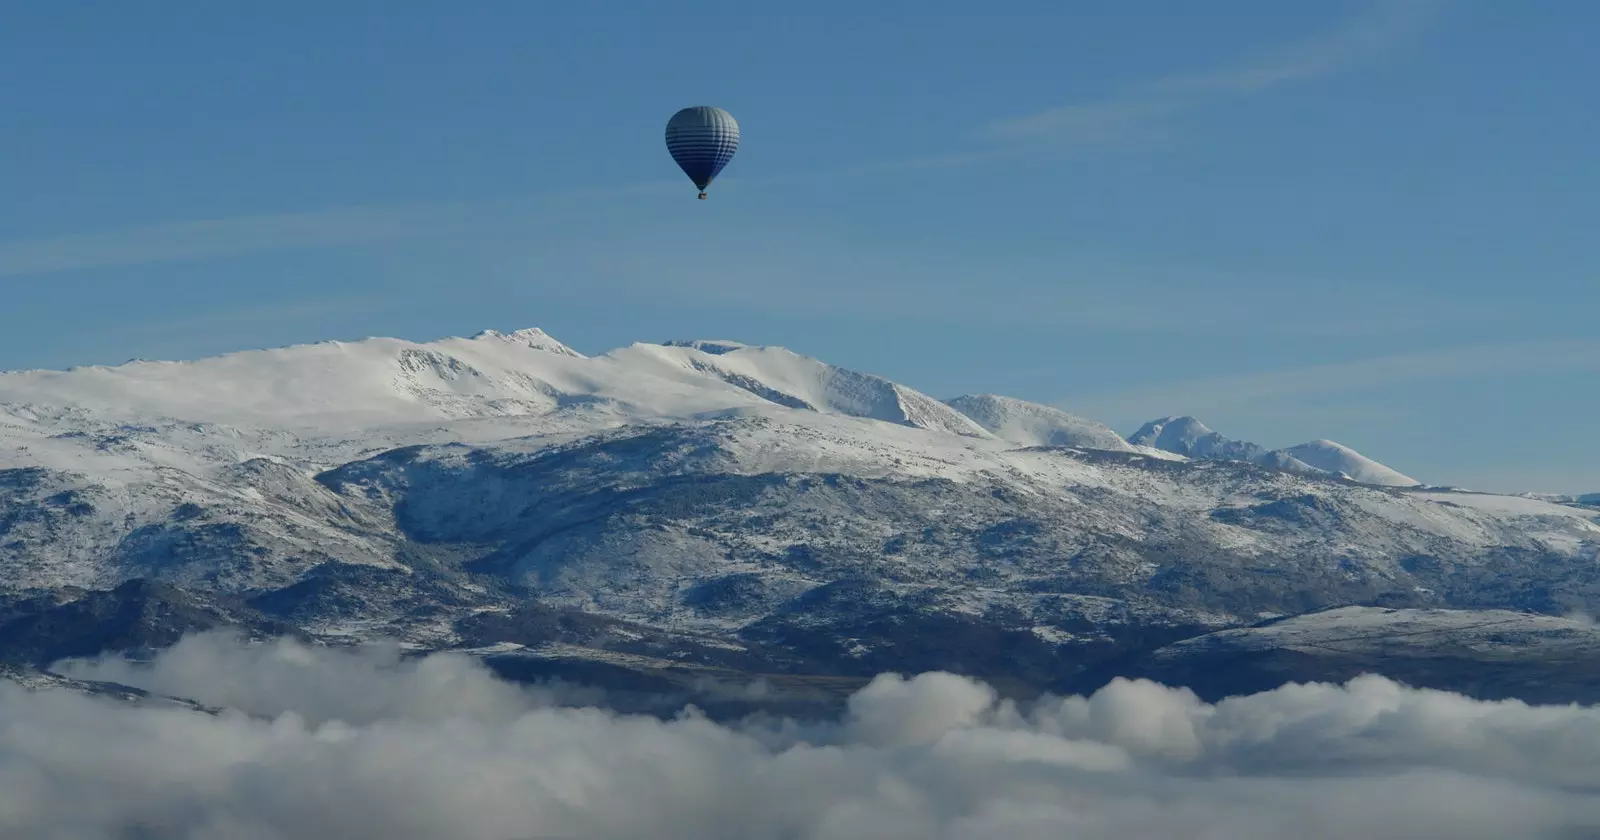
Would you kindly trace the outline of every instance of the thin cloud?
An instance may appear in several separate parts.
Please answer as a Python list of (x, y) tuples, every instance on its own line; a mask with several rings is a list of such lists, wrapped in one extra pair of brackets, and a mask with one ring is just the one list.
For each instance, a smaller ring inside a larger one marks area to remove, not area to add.
[(1013, 704), (982, 683), (949, 674), (883, 675), (856, 693), (833, 721), (756, 720), (722, 726), (688, 710), (674, 720), (618, 715), (577, 696), (503, 683), (470, 658), (444, 655), (403, 662), (392, 648), (342, 653), (279, 641), (250, 647), (218, 634), (190, 637), (146, 666), (111, 660), (62, 665), (72, 675), (108, 678), (230, 709), (216, 716), (180, 708), (132, 707), (58, 690), (33, 693), (0, 683), (0, 835), (11, 837), (289, 840), (300, 837), (493, 840), (526, 838), (768, 840), (784, 838), (1022, 840), (1218, 837), (1258, 840), (1366, 837), (1543, 838), (1586, 836), (1600, 828), (1600, 708), (1477, 701), (1445, 692), (1410, 689), (1373, 675), (1339, 685), (1301, 684), (1208, 705), (1187, 691), (1147, 682), (1116, 681), (1093, 695)]
[(391, 206), (363, 206), (208, 220), (186, 221), (0, 243), (0, 276), (15, 276), (148, 263), (209, 258), (257, 252), (372, 241), (424, 234), (458, 220), (462, 215), (486, 208), (472, 205), (420, 204)]
[(1372, 54), (1397, 44), (1417, 30), (1428, 18), (1433, 5), (1413, 0), (1385, 0), (1367, 14), (1356, 18), (1333, 32), (1276, 50), (1260, 59), (1243, 65), (1214, 72), (1167, 79), (1155, 83), (1153, 89), (1175, 93), (1254, 93), (1287, 83), (1324, 76), (1337, 72)]
[(0, 277), (32, 275), (87, 269), (226, 257), (246, 254), (480, 232), (489, 227), (518, 225), (544, 218), (561, 218), (574, 200), (666, 188), (667, 181), (618, 187), (564, 191), (512, 198), (454, 202), (422, 202), (354, 206), (207, 220), (195, 220), (0, 242)]
[(1271, 52), (1241, 66), (1161, 79), (1147, 84), (1121, 97), (1106, 101), (1057, 107), (993, 123), (980, 130), (981, 138), (1007, 143), (1067, 142), (1089, 144), (1125, 137), (1130, 131), (1166, 117), (1199, 108), (1220, 97), (1248, 95), (1286, 84), (1332, 74), (1402, 40), (1425, 21), (1432, 4), (1407, 0), (1384, 3), (1334, 31)]
[(1279, 399), (1357, 391), (1410, 382), (1516, 373), (1600, 370), (1600, 339), (1583, 338), (1469, 346), (1398, 354), (1284, 370), (1191, 379), (1181, 383), (1076, 397), (1069, 401), (1079, 411), (1094, 411), (1103, 416), (1124, 415), (1157, 416), (1178, 405), (1186, 412), (1213, 406), (1233, 406)]

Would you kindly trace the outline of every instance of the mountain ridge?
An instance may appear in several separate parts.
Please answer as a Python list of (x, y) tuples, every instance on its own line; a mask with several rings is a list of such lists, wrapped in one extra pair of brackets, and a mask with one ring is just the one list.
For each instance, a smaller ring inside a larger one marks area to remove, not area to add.
[[(1421, 483), (1336, 443), (1322, 440), (1278, 450), (1224, 438), (1189, 416), (1152, 421), (1125, 439), (1104, 425), (1048, 406), (1002, 395), (978, 394), (938, 399), (888, 379), (832, 365), (781, 347), (752, 345), (726, 340), (676, 339), (657, 344), (638, 342), (591, 357), (578, 352), (535, 326), (506, 333), (487, 328), (466, 339), (452, 336), (421, 342), (376, 336), (350, 341), (331, 340), (225, 353), (193, 360), (133, 360), (117, 365), (78, 366), (64, 370), (0, 371), (0, 405), (25, 408), (32, 403), (118, 414), (269, 428), (285, 425), (285, 411), (272, 412), (270, 405), (293, 406), (289, 394), (300, 393), (304, 409), (290, 417), (298, 427), (360, 429), (389, 422), (586, 412), (596, 416), (611, 414), (618, 422), (756, 411), (773, 406), (835, 412), (983, 437), (997, 436), (1019, 445), (1069, 445), (1111, 450), (1162, 451), (1190, 458), (1240, 460), (1296, 471), (1346, 475), (1360, 482), (1407, 486)], [(208, 397), (200, 402), (150, 397), (179, 386)], [(242, 411), (235, 405), (252, 392), (271, 396)], [(318, 370), (345, 373), (332, 387), (322, 387)], [(342, 405), (347, 410), (315, 412), (311, 407)]]

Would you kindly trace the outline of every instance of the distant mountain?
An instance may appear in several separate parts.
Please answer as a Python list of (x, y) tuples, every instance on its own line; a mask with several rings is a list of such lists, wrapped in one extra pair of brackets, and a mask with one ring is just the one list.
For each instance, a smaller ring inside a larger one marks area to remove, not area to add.
[(1271, 451), (1255, 443), (1225, 438), (1191, 416), (1160, 418), (1145, 424), (1127, 439), (1132, 444), (1152, 447), (1194, 459), (1241, 461), (1298, 472), (1329, 474), (1368, 484), (1406, 487), (1421, 486), (1421, 482), (1370, 459), (1347, 447), (1329, 440), (1320, 440)]
[(256, 635), (289, 632), (333, 642), (392, 635), (419, 649), (470, 649), (515, 674), (598, 675), (687, 686), (712, 673), (855, 681), (886, 670), (954, 669), (1031, 690), (1064, 687), (1184, 639), (1313, 610), (1356, 604), (1423, 609), (1600, 610), (1600, 526), (1592, 509), (1530, 498), (1423, 489), (1336, 444), (1320, 442), (1273, 453), (1219, 436), (1187, 417), (1156, 423), (1124, 442), (1104, 426), (1048, 407), (988, 394), (939, 401), (907, 386), (780, 349), (713, 340), (634, 345), (588, 357), (535, 329), (421, 343), (380, 338), (237, 353), (206, 359), (0, 374), (0, 657), (33, 667), (99, 649), (149, 649), (196, 629), (232, 626)]

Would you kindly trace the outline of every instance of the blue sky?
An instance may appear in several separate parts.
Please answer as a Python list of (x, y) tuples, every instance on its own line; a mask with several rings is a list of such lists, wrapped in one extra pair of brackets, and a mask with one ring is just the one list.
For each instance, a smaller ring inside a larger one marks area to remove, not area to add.
[[(1600, 286), (1593, 221), (1600, 216), (1600, 110), (1592, 106), (1600, 6), (1579, 0), (1362, 2), (918, 2), (412, 3), (138, 4), (67, 1), (14, 5), (0, 34), (0, 185), (0, 368), (64, 367), (386, 334), (415, 339), (537, 325), (586, 353), (641, 340), (707, 336), (776, 345), (894, 378), (938, 396), (985, 390), (1053, 404), (1130, 430), (1151, 417), (1192, 413), (1223, 433), (1273, 446), (1331, 437), (1423, 480), (1499, 490), (1600, 491)], [(664, 120), (687, 104), (719, 104), (741, 120), (742, 149), (703, 203), (665, 154)]]

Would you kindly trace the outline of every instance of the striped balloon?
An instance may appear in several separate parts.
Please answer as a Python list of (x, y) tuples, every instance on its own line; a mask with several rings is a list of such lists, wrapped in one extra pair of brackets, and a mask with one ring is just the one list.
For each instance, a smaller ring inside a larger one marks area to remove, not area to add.
[(712, 106), (693, 106), (678, 111), (668, 122), (665, 134), (667, 148), (672, 157), (700, 191), (698, 198), (705, 199), (707, 187), (735, 155), (740, 139), (738, 124), (727, 111)]

